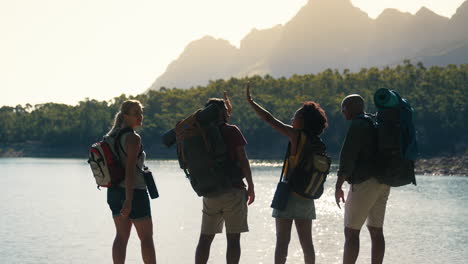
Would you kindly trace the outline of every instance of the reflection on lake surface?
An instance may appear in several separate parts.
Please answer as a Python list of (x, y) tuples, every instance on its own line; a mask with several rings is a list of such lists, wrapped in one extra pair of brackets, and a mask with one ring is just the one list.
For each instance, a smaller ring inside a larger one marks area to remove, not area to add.
[[(9, 158), (0, 160), (0, 201), (0, 226), (0, 263), (111, 263), (111, 249), (114, 233), (114, 228), (111, 213), (106, 203), (106, 190), (97, 190), (87, 163), (83, 160), (69, 159), (56, 159)], [(417, 178), (419, 186), (409, 186), (392, 189), (389, 200), (386, 216), (385, 230), (387, 246), (385, 263), (466, 263), (468, 256), (468, 205), (468, 178), (422, 176)], [(151, 202), (155, 228), (155, 239), (158, 263), (193, 263), (195, 249), (200, 230), (202, 200), (195, 195), (176, 161), (149, 161), (148, 165), (154, 172), (161, 197)], [(256, 202), (249, 207), (249, 226), (251, 231), (242, 235), (242, 252), (241, 263), (273, 263), (275, 238), (274, 223), (269, 206), (282, 164), (276, 161), (251, 161), (256, 192)], [(333, 194), (336, 175), (332, 174), (328, 179), (324, 195), (316, 202), (317, 218), (313, 223), (313, 236), (317, 257), (317, 263), (340, 263), (343, 243), (343, 211), (337, 208)], [(211, 251), (210, 263), (225, 263), (225, 239), (223, 234), (216, 237)], [(294, 230), (289, 250), (288, 263), (302, 263), (302, 253), (297, 236)], [(128, 246), (127, 263), (141, 263), (139, 243), (134, 232)], [(357, 263), (370, 263), (370, 241), (367, 231), (363, 230), (361, 237), (361, 253)]]

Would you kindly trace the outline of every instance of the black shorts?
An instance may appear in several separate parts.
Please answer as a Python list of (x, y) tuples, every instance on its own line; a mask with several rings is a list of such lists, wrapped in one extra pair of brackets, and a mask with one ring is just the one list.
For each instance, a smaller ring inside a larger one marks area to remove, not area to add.
[[(134, 195), (132, 203), (132, 209), (129, 216), (130, 220), (141, 220), (151, 218), (151, 214), (150, 203), (148, 195), (146, 190), (140, 189), (134, 189)], [(124, 203), (126, 194), (125, 193), (125, 189), (121, 187), (112, 187), (108, 188), (107, 195), (107, 202), (112, 212), (113, 217), (121, 216), (120, 212)]]

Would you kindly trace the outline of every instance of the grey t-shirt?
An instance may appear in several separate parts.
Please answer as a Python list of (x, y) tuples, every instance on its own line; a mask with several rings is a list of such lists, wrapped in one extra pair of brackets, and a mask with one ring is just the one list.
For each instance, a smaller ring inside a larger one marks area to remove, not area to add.
[[(144, 163), (146, 156), (146, 154), (143, 150), (139, 155), (137, 162), (136, 175), (134, 189), (146, 189), (146, 184), (144, 180), (143, 172), (142, 171), (145, 166), (144, 167)], [(127, 136), (131, 134), (133, 132), (128, 132), (123, 134), (120, 138), (120, 142), (119, 143), (121, 144), (122, 148), (118, 148), (119, 153), (122, 164), (125, 168), (127, 160), (127, 156), (122, 149), (126, 150), (125, 149)], [(125, 179), (118, 185), (124, 188), (126, 187), (126, 181)]]

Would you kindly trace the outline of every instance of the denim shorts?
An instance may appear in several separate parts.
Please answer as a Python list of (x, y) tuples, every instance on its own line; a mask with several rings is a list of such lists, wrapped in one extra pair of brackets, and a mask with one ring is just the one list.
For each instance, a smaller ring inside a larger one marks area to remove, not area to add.
[[(142, 220), (146, 219), (151, 218), (151, 214), (150, 203), (148, 195), (146, 190), (142, 189), (134, 189), (134, 195), (132, 203), (132, 209), (129, 216), (130, 220)], [(107, 195), (107, 202), (112, 212), (113, 217), (121, 216), (120, 212), (124, 203), (126, 194), (125, 193), (125, 189), (119, 186), (115, 187), (108, 188)]]
[(292, 191), (289, 196), (288, 202), (286, 208), (282, 210), (273, 209), (272, 217), (282, 219), (303, 219), (312, 220), (316, 219), (316, 215), (314, 201), (313, 199), (308, 199), (301, 197), (297, 194)]

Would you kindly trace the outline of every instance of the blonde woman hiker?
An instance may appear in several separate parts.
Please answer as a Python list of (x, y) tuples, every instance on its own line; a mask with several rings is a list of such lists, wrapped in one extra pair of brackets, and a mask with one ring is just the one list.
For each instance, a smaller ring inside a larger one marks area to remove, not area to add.
[(143, 116), (143, 106), (138, 100), (129, 100), (122, 103), (120, 110), (116, 115), (113, 127), (106, 136), (115, 137), (118, 141), (115, 145), (121, 161), (125, 169), (125, 178), (119, 185), (108, 187), (107, 201), (112, 213), (116, 229), (116, 235), (113, 243), (112, 252), (113, 263), (125, 263), (127, 245), (132, 227), (134, 225), (141, 243), (141, 250), (144, 263), (156, 263), (156, 257), (153, 239), (153, 225), (151, 216), (150, 201), (146, 190), (147, 186), (145, 182), (143, 169), (146, 154), (143, 150), (140, 136), (134, 129), (142, 126)]

